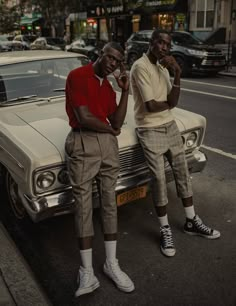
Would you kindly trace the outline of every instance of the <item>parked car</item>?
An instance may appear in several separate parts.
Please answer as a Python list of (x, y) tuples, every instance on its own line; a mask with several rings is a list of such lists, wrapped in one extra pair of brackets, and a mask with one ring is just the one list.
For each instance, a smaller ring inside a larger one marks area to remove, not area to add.
[(73, 42), (65, 47), (65, 50), (69, 52), (73, 52), (83, 54), (87, 56), (90, 60), (94, 62), (98, 57), (99, 55), (99, 50), (96, 46), (92, 45), (86, 45), (85, 41), (82, 39), (78, 39)]
[(30, 48), (30, 43), (31, 43), (38, 37), (35, 35), (25, 35), (19, 34), (14, 37), (13, 41), (12, 41), (16, 49), (17, 48), (23, 50), (29, 50)]
[(66, 44), (63, 38), (55, 37), (38, 37), (37, 39), (33, 41), (30, 45), (30, 49), (33, 50), (64, 50)]
[[(176, 31), (172, 33), (172, 43), (171, 47), (170, 54), (174, 56), (176, 60), (179, 64), (182, 70), (182, 76), (188, 75), (192, 72), (201, 72), (211, 74), (216, 74), (221, 71), (225, 69), (226, 61), (225, 56), (221, 50), (212, 46), (208, 46), (189, 33), (185, 32)], [(131, 67), (135, 60), (141, 57), (143, 53), (147, 51), (152, 32), (152, 30), (146, 30), (135, 33), (133, 33), (126, 43), (126, 61), (129, 67)]]
[[(4, 205), (18, 219), (23, 219), (29, 216), (34, 222), (63, 213), (73, 211), (74, 201), (68, 177), (64, 147), (66, 137), (70, 129), (65, 111), (65, 95), (64, 91), (66, 78), (70, 70), (88, 63), (87, 57), (74, 53), (59, 51), (25, 51), (6, 53), (0, 54), (0, 157), (1, 199), (4, 193), (8, 197), (8, 201), (1, 201), (0, 205)], [(132, 96), (130, 95), (127, 115), (121, 133), (118, 138), (120, 162), (121, 166), (116, 188), (117, 198), (117, 205), (122, 205), (146, 196), (151, 182), (151, 176), (146, 164), (142, 149), (136, 138)], [(206, 127), (206, 120), (203, 116), (177, 108), (173, 110), (176, 121), (181, 132), (189, 168), (191, 173), (201, 171), (206, 163), (206, 156), (199, 150), (203, 140)], [(166, 173), (168, 182), (173, 179), (171, 168), (166, 161)], [(94, 181), (94, 206), (98, 206), (98, 193)], [(117, 100), (121, 95), (117, 91)]]
[(12, 42), (9, 41), (7, 37), (7, 36), (4, 35), (0, 35), (0, 52), (11, 51), (14, 49)]

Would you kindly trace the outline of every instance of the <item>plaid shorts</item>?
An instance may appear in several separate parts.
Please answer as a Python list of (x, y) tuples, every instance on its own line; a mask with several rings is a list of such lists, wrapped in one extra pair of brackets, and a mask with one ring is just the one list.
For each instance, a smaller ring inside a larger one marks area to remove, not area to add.
[(136, 129), (137, 135), (144, 151), (145, 157), (151, 172), (154, 178), (152, 191), (154, 203), (157, 206), (164, 206), (168, 203), (166, 179), (165, 174), (165, 157), (166, 157), (172, 169), (175, 180), (178, 197), (187, 198), (192, 196), (192, 189), (191, 180), (188, 169), (181, 135), (175, 121), (172, 121), (158, 127), (145, 128), (141, 127)]

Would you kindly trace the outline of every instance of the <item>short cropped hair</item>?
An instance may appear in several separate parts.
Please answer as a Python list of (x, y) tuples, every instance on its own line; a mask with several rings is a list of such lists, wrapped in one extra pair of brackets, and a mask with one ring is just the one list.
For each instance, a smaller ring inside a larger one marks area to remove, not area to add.
[(160, 29), (156, 29), (152, 32), (151, 39), (152, 40), (156, 39), (158, 38), (160, 34), (166, 34), (170, 36), (171, 38), (171, 34), (168, 30)]
[(119, 43), (118, 43), (114, 41), (106, 43), (104, 47), (103, 46), (103, 51), (107, 48), (112, 48), (118, 51), (124, 56), (124, 50)]

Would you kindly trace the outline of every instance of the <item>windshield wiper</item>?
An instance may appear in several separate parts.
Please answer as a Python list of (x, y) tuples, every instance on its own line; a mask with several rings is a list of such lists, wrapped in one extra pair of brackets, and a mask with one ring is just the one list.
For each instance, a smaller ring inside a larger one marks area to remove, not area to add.
[(7, 101), (4, 102), (8, 103), (9, 102), (22, 101), (37, 97), (37, 95), (30, 95), (26, 96), (23, 96), (7, 100)]
[(53, 89), (53, 92), (62, 92), (60, 91), (64, 92), (65, 90), (65, 88), (56, 88), (58, 89)]
[[(37, 97), (37, 95), (30, 95), (26, 96), (23, 96), (7, 100), (6, 100), (2, 102), (0, 102), (0, 105), (3, 106), (12, 106), (12, 105), (25, 103), (25, 101), (33, 99), (32, 100), (32, 102), (36, 102), (34, 101), (36, 100), (31, 98), (37, 98), (36, 101), (44, 100), (49, 101), (50, 99), (51, 98), (47, 98)], [(15, 103), (16, 102), (18, 103)]]

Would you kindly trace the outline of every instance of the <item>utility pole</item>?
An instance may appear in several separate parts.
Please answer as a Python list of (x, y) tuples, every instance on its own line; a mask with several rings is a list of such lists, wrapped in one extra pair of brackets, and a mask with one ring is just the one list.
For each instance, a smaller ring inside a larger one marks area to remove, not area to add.
[[(231, 62), (230, 49), (232, 48), (231, 39), (232, 25), (233, 9), (233, 0), (231, 0), (231, 4), (230, 17), (229, 32), (228, 41), (228, 49), (227, 64), (227, 71), (229, 71), (229, 67)], [(231, 54), (232, 56), (232, 53)]]

